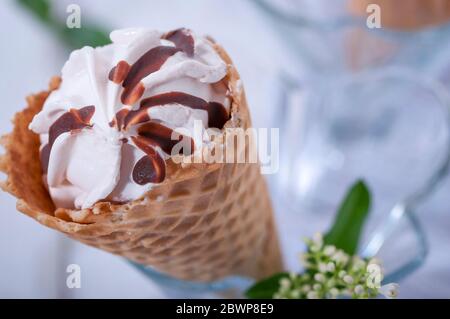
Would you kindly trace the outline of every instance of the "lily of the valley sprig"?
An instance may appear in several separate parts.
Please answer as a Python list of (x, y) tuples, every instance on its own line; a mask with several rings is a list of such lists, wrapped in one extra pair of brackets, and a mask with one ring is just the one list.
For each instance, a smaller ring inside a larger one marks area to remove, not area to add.
[(305, 270), (301, 273), (280, 273), (257, 283), (248, 290), (246, 294), (248, 298), (285, 299), (352, 298), (359, 299), (374, 298), (381, 295), (387, 298), (395, 298), (398, 293), (398, 284), (392, 283), (382, 285), (383, 275), (383, 269), (380, 261), (374, 258), (364, 259), (355, 255), (363, 226), (370, 209), (370, 192), (363, 182), (359, 181), (349, 191), (338, 212), (333, 226), (325, 236), (318, 233), (309, 239), (305, 239), (306, 250), (300, 257)]
[(337, 248), (333, 245), (325, 245), (321, 234), (316, 234), (313, 239), (306, 239), (307, 251), (300, 256), (305, 270), (302, 274), (291, 273), (287, 276), (280, 279), (278, 290), (274, 293), (273, 298), (280, 299), (295, 299), (352, 298), (358, 299), (367, 298), (374, 298), (379, 295), (383, 295), (388, 298), (394, 298), (397, 296), (398, 284), (389, 284), (381, 286), (381, 282), (383, 278), (383, 272), (382, 267), (379, 261), (375, 259), (366, 260), (356, 256), (350, 256), (342, 250)]

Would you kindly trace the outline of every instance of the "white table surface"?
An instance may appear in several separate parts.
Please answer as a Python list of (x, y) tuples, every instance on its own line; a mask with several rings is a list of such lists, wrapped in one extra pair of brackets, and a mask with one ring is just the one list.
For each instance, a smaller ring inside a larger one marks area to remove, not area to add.
[[(0, 214), (0, 298), (47, 298), (61, 297), (102, 298), (116, 297), (133, 298), (145, 298), (164, 297), (164, 293), (155, 285), (127, 264), (123, 259), (72, 241), (17, 212), (15, 208), (15, 198), (1, 191), (0, 196), (1, 209)], [(56, 11), (63, 16), (67, 5), (71, 3), (80, 3), (83, 17), (93, 18), (111, 28), (145, 26), (167, 30), (182, 26), (186, 26), (214, 36), (229, 52), (239, 69), (244, 81), (256, 126), (263, 126), (270, 121), (272, 106), (267, 103), (266, 93), (270, 88), (270, 81), (281, 64), (289, 62), (275, 34), (249, 1), (239, 0), (143, 1), (104, 1), (65, 1), (57, 2)], [(0, 58), (2, 106), (0, 110), (0, 134), (6, 133), (11, 129), (10, 118), (25, 105), (24, 99), (26, 95), (46, 88), (49, 78), (58, 73), (68, 55), (56, 38), (12, 1), (1, 1), (0, 9), (0, 40), (2, 44)], [(450, 207), (449, 203), (450, 185), (448, 180), (423, 208), (423, 222), (429, 237), (431, 252), (424, 266), (401, 284), (401, 297), (425, 298), (430, 297), (450, 297), (450, 254), (448, 248), (450, 241)], [(66, 266), (72, 263), (80, 264), (82, 271), (82, 289), (67, 289), (65, 285)]]

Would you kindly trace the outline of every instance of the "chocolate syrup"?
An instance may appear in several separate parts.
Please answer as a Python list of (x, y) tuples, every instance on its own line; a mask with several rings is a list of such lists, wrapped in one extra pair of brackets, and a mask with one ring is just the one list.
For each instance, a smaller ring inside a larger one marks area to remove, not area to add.
[(49, 160), (50, 156), (51, 148), (50, 144), (46, 144), (41, 150), (40, 155), (41, 167), (43, 174), (47, 174), (48, 170)]
[[(156, 146), (160, 147), (166, 154), (171, 154), (173, 147), (184, 139), (188, 141), (190, 145), (189, 153), (183, 155), (192, 155), (194, 147), (194, 142), (190, 137), (179, 134), (178, 139), (172, 139), (173, 130), (159, 123), (153, 121), (145, 124), (139, 127), (137, 131), (139, 136), (144, 138), (143, 140), (147, 141), (148, 145)], [(180, 149), (179, 154), (182, 154), (183, 149)]]
[(194, 39), (188, 30), (184, 28), (179, 28), (181, 29), (174, 30), (169, 32), (163, 36), (163, 38), (172, 42), (176, 45), (175, 46), (183, 51), (191, 58), (194, 54)]
[(159, 46), (149, 50), (132, 65), (129, 72), (122, 85), (124, 89), (121, 98), (122, 103), (126, 105), (131, 105), (138, 101), (144, 92), (142, 88), (143, 86), (140, 82), (142, 79), (154, 72), (158, 71), (168, 58), (181, 50), (179, 48), (167, 46)]
[(113, 120), (109, 123), (110, 127), (116, 127), (120, 132), (124, 127), (125, 119), (130, 111), (128, 109), (124, 108), (124, 109), (119, 110), (116, 114)]
[(122, 60), (123, 61), (119, 61), (117, 65), (111, 69), (111, 70), (108, 77), (110, 81), (115, 82), (113, 83), (119, 84), (123, 82), (127, 76), (130, 70), (130, 66), (127, 62)]
[(134, 167), (132, 175), (133, 179), (136, 183), (140, 185), (144, 185), (148, 183), (160, 183), (165, 180), (166, 168), (164, 160), (158, 152), (154, 148), (151, 144), (147, 143), (146, 139), (142, 137), (132, 137), (134, 144), (142, 150), (146, 155), (139, 160)]
[(52, 148), (54, 143), (59, 136), (64, 133), (69, 132), (77, 131), (87, 127), (91, 127), (90, 121), (95, 112), (95, 108), (92, 104), (91, 106), (87, 106), (80, 109), (71, 109), (67, 112), (60, 116), (52, 125), (49, 130), (49, 140), (48, 144), (44, 146), (41, 152), (41, 163), (43, 172), (47, 174), (48, 168), (49, 160)]
[[(133, 180), (140, 185), (144, 185), (148, 183), (161, 183), (165, 177), (165, 162), (156, 150), (159, 146), (166, 154), (171, 154), (173, 147), (185, 138), (189, 140), (191, 148), (187, 155), (193, 154), (194, 142), (190, 137), (180, 135), (177, 141), (171, 139), (173, 130), (151, 119), (148, 113), (148, 109), (155, 106), (160, 106), (177, 103), (195, 109), (207, 110), (209, 122), (207, 126), (221, 129), (229, 117), (225, 108), (222, 104), (215, 102), (208, 102), (198, 97), (181, 92), (169, 92), (150, 97), (141, 101), (139, 109), (134, 111), (124, 108), (116, 113), (115, 117), (109, 125), (115, 127), (120, 131), (126, 131), (133, 125), (142, 124), (137, 130), (137, 136), (130, 137), (134, 144), (147, 154), (137, 162), (133, 170)], [(142, 83), (142, 79), (159, 70), (168, 58), (181, 51), (190, 57), (194, 56), (195, 42), (189, 30), (182, 28), (166, 33), (162, 38), (172, 42), (176, 46), (158, 46), (149, 50), (144, 54), (131, 66), (125, 61), (121, 61), (110, 71), (108, 79), (117, 84), (122, 84), (123, 90), (120, 101), (125, 105), (134, 105), (144, 94), (145, 88)], [(181, 147), (180, 154), (185, 150)], [(124, 144), (129, 141), (123, 140)]]
[(141, 112), (147, 113), (147, 109), (152, 107), (176, 103), (182, 105), (195, 109), (201, 109), (208, 112), (208, 127), (222, 129), (225, 123), (228, 121), (229, 117), (227, 111), (223, 105), (217, 102), (208, 102), (198, 97), (182, 92), (169, 92), (150, 97), (142, 100), (140, 104), (140, 110), (129, 113), (125, 121), (127, 124), (130, 120), (128, 119), (133, 116), (133, 114)]
[(112, 81), (119, 84), (123, 81), (122, 85), (124, 89), (121, 96), (122, 103), (126, 105), (132, 105), (140, 99), (145, 90), (145, 89), (140, 81), (147, 76), (154, 72), (158, 71), (168, 58), (181, 51), (185, 52), (188, 56), (192, 57), (194, 54), (194, 40), (187, 29), (179, 29), (167, 33), (163, 38), (174, 43), (176, 47), (166, 46), (158, 46), (151, 49), (143, 55), (130, 67), (127, 62), (123, 61), (119, 62), (117, 66), (110, 71), (109, 78)]
[[(151, 119), (148, 113), (148, 109), (155, 106), (161, 106), (175, 103), (195, 109), (201, 109), (207, 111), (209, 120), (208, 126), (221, 129), (229, 117), (225, 108), (222, 104), (215, 102), (208, 102), (198, 97), (181, 92), (169, 92), (150, 97), (141, 101), (139, 109), (134, 111), (124, 108), (117, 112), (114, 118), (109, 124), (121, 131), (126, 130), (133, 125), (142, 124), (137, 130), (137, 136), (132, 136), (131, 141), (146, 154), (136, 164), (132, 173), (133, 180), (140, 185), (144, 185), (148, 183), (160, 183), (164, 181), (166, 174), (165, 161), (157, 151), (158, 147), (167, 154), (171, 154), (173, 147), (178, 143), (184, 140), (190, 142), (190, 149), (187, 153), (184, 148), (180, 148), (180, 154), (191, 155), (195, 147), (193, 139), (187, 136), (179, 135), (178, 139), (172, 140), (173, 130)], [(166, 33), (162, 38), (172, 42), (176, 46), (160, 46), (150, 49), (144, 54), (132, 65), (125, 61), (119, 61), (116, 66), (111, 69), (108, 75), (109, 80), (122, 86), (121, 102), (125, 105), (133, 105), (141, 98), (145, 90), (141, 80), (161, 68), (168, 58), (181, 51), (190, 57), (194, 56), (195, 43), (190, 31), (182, 28)], [(90, 121), (95, 112), (95, 106), (87, 106), (80, 109), (71, 109), (54, 122), (49, 131), (49, 143), (41, 149), (41, 162), (43, 171), (47, 174), (51, 149), (56, 139), (63, 133), (77, 131), (91, 126)], [(122, 138), (120, 142), (125, 143), (131, 142), (126, 138)]]

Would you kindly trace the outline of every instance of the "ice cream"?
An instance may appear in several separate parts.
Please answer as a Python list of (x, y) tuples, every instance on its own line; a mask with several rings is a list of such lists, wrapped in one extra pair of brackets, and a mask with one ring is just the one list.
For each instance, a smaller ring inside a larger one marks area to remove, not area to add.
[[(56, 207), (81, 209), (88, 208), (101, 200), (121, 203), (136, 199), (165, 179), (165, 160), (170, 157), (172, 148), (178, 143), (183, 143), (182, 154), (189, 155), (204, 144), (203, 135), (192, 134), (196, 121), (201, 124), (202, 129), (213, 127), (221, 129), (229, 117), (230, 102), (227, 93), (227, 87), (223, 80), (227, 73), (227, 65), (213, 48), (213, 44), (208, 38), (196, 36), (190, 30), (180, 29), (167, 33), (144, 29), (124, 29), (111, 32), (112, 44), (97, 48), (86, 47), (73, 52), (63, 68), (61, 86), (48, 97), (41, 112), (34, 117), (30, 129), (41, 136), (41, 162), (45, 182)], [(183, 135), (172, 133), (184, 128)]]
[[(193, 119), (200, 117), (204, 133), (218, 133), (214, 139), (190, 137), (187, 128), (184, 133), (189, 145), (194, 144), (194, 153), (201, 143), (208, 149), (231, 151), (235, 154), (248, 154), (256, 152), (256, 143), (226, 143), (229, 132), (244, 131), (253, 127), (243, 84), (237, 69), (224, 49), (220, 45), (182, 30), (165, 34), (147, 30), (127, 30), (113, 33), (113, 45), (102, 48), (77, 51), (64, 69), (62, 83), (59, 77), (52, 78), (48, 90), (27, 97), (27, 106), (13, 117), (13, 131), (0, 139), (5, 151), (0, 157), (0, 171), (6, 174), (6, 180), (0, 182), (0, 188), (17, 198), (17, 209), (38, 222), (85, 244), (107, 251), (175, 278), (193, 281), (209, 282), (236, 275), (260, 279), (282, 271), (282, 261), (269, 192), (258, 162), (217, 161), (179, 162), (174, 159), (196, 159), (195, 155), (167, 155), (174, 141), (167, 138), (173, 126), (189, 127)], [(50, 193), (42, 181), (43, 171), (49, 187)], [(74, 208), (59, 207), (55, 204), (63, 203)], [(135, 197), (125, 203), (113, 202)], [(223, 67), (226, 71), (225, 77), (220, 81)], [(222, 130), (203, 128), (223, 126)], [(40, 136), (29, 129), (30, 125)]]

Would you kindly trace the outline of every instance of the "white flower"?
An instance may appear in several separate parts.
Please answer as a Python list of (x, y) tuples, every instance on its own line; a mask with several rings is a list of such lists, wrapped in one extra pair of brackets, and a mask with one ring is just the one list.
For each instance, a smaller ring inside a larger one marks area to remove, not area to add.
[(324, 275), (320, 273), (316, 273), (314, 276), (314, 278), (317, 282), (321, 282), (321, 283), (325, 281), (325, 277)]
[(315, 233), (312, 238), (312, 240), (315, 246), (319, 246), (317, 247), (322, 248), (323, 244), (323, 238), (321, 233)]
[(336, 268), (334, 263), (333, 262), (329, 262), (326, 266), (327, 271), (330, 272), (334, 272)]
[(347, 254), (346, 254), (342, 251), (341, 250), (337, 250), (331, 257), (331, 259), (337, 263), (344, 264), (346, 264), (347, 263), (349, 258)]
[(353, 256), (353, 263), (352, 268), (355, 270), (353, 271), (358, 271), (364, 269), (366, 265), (366, 263), (360, 258), (355, 256), (354, 258)]
[(329, 294), (331, 295), (331, 298), (337, 298), (339, 294), (339, 290), (337, 288), (333, 288), (329, 290)]
[(281, 287), (283, 290), (288, 289), (289, 289), (291, 285), (291, 281), (287, 278), (284, 278), (280, 279), (279, 283)]
[(398, 297), (399, 285), (395, 283), (391, 283), (389, 284), (384, 285), (379, 289), (379, 293), (386, 297), (386, 298), (391, 299)]
[(318, 267), (319, 271), (319, 272), (326, 273), (328, 271), (327, 264), (323, 263), (319, 263)]
[(302, 288), (302, 291), (305, 293), (309, 293), (307, 292), (311, 291), (311, 286), (306, 284), (306, 286), (305, 284)]
[(308, 262), (309, 255), (305, 253), (299, 255), (300, 263), (304, 266), (302, 267), (308, 268), (312, 265)]
[(307, 293), (307, 299), (318, 299), (318, 294), (316, 293), (317, 292), (311, 291)]
[(331, 245), (327, 245), (324, 247), (324, 251), (323, 251), (326, 256), (331, 256), (335, 253), (336, 249), (336, 247)]
[(346, 275), (343, 277), (343, 281), (348, 284), (352, 284), (354, 280), (352, 276), (348, 275)]
[(310, 249), (311, 252), (316, 253), (320, 251), (321, 247), (317, 245), (313, 244), (314, 245), (311, 245), (309, 249)]
[(381, 268), (378, 264), (374, 264), (372, 263), (367, 266), (367, 271), (366, 269), (367, 274), (366, 285), (370, 288), (380, 288), (382, 280), (383, 280), (383, 273)]
[(345, 297), (354, 298), (367, 298), (374, 297), (374, 293), (377, 292), (389, 298), (395, 298), (398, 293), (398, 284), (392, 284), (385, 285), (380, 288), (380, 285), (371, 287), (372, 282), (377, 282), (381, 283), (382, 278), (382, 273), (379, 260), (373, 259), (369, 261), (360, 257), (347, 254), (346, 252), (331, 245), (324, 245), (323, 238), (320, 233), (316, 233), (311, 239), (305, 239), (307, 249), (305, 253), (299, 255), (299, 259), (305, 265), (305, 272), (301, 274), (291, 272), (285, 277), (280, 279), (279, 284), (279, 290), (273, 296), (274, 298), (287, 299), (297, 299), (304, 298), (308, 299)]

